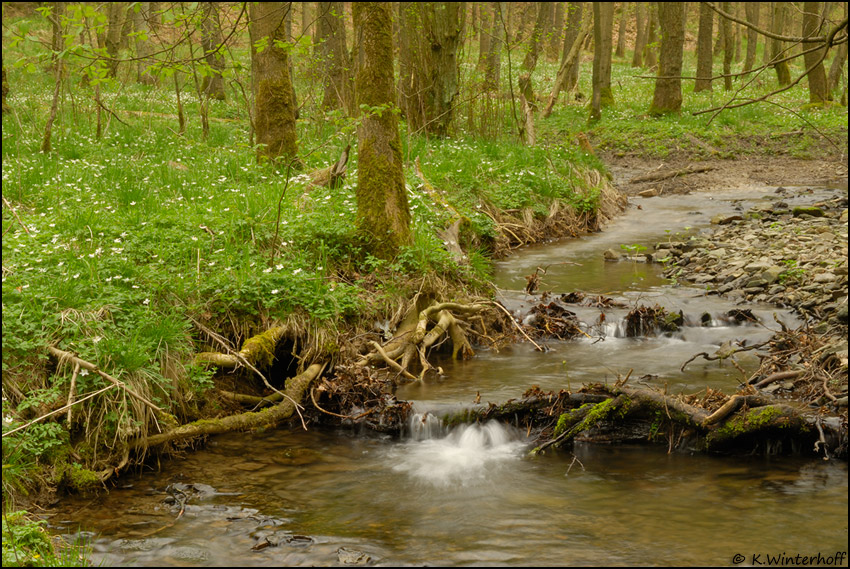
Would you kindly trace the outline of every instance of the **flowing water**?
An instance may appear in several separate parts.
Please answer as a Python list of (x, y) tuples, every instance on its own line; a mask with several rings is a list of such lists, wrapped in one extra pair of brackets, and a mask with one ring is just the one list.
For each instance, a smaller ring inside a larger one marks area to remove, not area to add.
[[(633, 370), (632, 380), (687, 393), (711, 388), (736, 389), (742, 374), (731, 365), (697, 359), (681, 372), (680, 365), (697, 352), (713, 353), (722, 343), (745, 339), (751, 343), (769, 338), (776, 317), (794, 326), (794, 315), (768, 306), (750, 307), (764, 324), (731, 325), (720, 316), (732, 306), (700, 289), (670, 286), (652, 264), (602, 262), (601, 251), (623, 245), (649, 245), (673, 234), (699, 232), (713, 213), (731, 212), (742, 192), (645, 200), (601, 233), (573, 240), (526, 248), (496, 267), (502, 301), (511, 311), (540, 300), (524, 295), (525, 276), (548, 265), (541, 289), (559, 293), (577, 290), (613, 296), (631, 306), (656, 303), (685, 314), (687, 325), (674, 335), (635, 339), (620, 337), (617, 323), (628, 309), (605, 309), (604, 323), (598, 324), (601, 309), (575, 308), (588, 336), (568, 342), (548, 341), (542, 353), (523, 343), (496, 352), (484, 350), (468, 361), (442, 360), (444, 376), (436, 381), (402, 387), (397, 396), (417, 402), (409, 433), (401, 439), (348, 431), (283, 431), (221, 435), (184, 459), (162, 464), (161, 469), (121, 478), (124, 486), (95, 501), (67, 501), (48, 517), (53, 530), (92, 541), (94, 562), (109, 565), (318, 565), (348, 564), (423, 565), (716, 565), (768, 563), (768, 556), (821, 555), (825, 559), (847, 549), (847, 464), (796, 458), (722, 457), (672, 453), (655, 446), (613, 446), (577, 444), (574, 450), (530, 458), (526, 433), (496, 422), (445, 429), (438, 418), (443, 411), (471, 405), (475, 400), (499, 402), (518, 397), (533, 383), (545, 389), (577, 388), (585, 381), (613, 381)], [(748, 351), (736, 356), (743, 369), (755, 369), (758, 360)], [(761, 188), (748, 197), (756, 201), (769, 191)]]

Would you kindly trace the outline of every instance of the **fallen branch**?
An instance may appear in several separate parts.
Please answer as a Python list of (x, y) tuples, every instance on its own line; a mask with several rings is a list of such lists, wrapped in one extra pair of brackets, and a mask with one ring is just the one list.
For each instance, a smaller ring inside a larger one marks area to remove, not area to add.
[(668, 169), (654, 172), (633, 178), (628, 183), (639, 183), (657, 181), (663, 180), (695, 173), (699, 173), (709, 171), (716, 169), (712, 166), (698, 165), (691, 165), (684, 168), (673, 170)]
[(324, 370), (325, 364), (315, 364), (311, 365), (301, 374), (286, 381), (287, 386), (284, 393), (285, 399), (277, 405), (258, 411), (253, 411), (212, 420), (208, 419), (198, 421), (181, 426), (166, 433), (145, 437), (140, 437), (131, 443), (131, 449), (148, 448), (161, 445), (169, 442), (234, 431), (241, 431), (262, 428), (273, 428), (283, 421), (291, 417), (296, 410), (297, 401), (302, 399), (310, 385)]

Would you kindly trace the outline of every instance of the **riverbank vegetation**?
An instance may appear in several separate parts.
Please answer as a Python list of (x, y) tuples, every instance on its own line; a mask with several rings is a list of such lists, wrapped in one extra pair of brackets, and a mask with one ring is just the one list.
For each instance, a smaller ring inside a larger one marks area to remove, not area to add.
[[(682, 106), (650, 117), (656, 64), (633, 67), (634, 29), (647, 26), (646, 3), (621, 3), (626, 51), (614, 56), (607, 82), (612, 99), (598, 102), (591, 68), (603, 41), (590, 34), (590, 5), (584, 5), (584, 29), (575, 3), (558, 3), (561, 24), (547, 23), (544, 3), (469, 3), (461, 14), (452, 3), (419, 9), (404, 3), (396, 14), (399, 92), (380, 102), (362, 102), (352, 92), (358, 45), (348, 48), (343, 3), (279, 3), (281, 28), (250, 39), (246, 27), (251, 11), (243, 3), (108, 3), (101, 13), (88, 4), (50, 3), (4, 8), (3, 173), (3, 510), (57, 488), (89, 492), (144, 458), (149, 441), (174, 441), (181, 425), (192, 436), (220, 431), (222, 417), (237, 416), (236, 429), (349, 412), (357, 384), (389, 413), (393, 383), (426, 376), (429, 351), (442, 342), (462, 358), (478, 343), (501, 342), (517, 333), (516, 325), (492, 301), (491, 262), (522, 245), (599, 229), (624, 206), (600, 154), (729, 158), (770, 154), (806, 158), (847, 156), (846, 81), (832, 84), (826, 99), (812, 103), (805, 79), (757, 104), (734, 107), (777, 90), (770, 68), (734, 77), (733, 88), (695, 92), (686, 78)], [(365, 204), (360, 157), (374, 123), (397, 132), (397, 141), (386, 144), (400, 155), (410, 235), (388, 249), (376, 246)], [(277, 49), (294, 87), (293, 117), (267, 117), (261, 94), (251, 90), (252, 57)], [(846, 58), (846, 18), (834, 6), (820, 35), (836, 30), (826, 63), (838, 60), (839, 78)], [(246, 410), (271, 402), (275, 392), (294, 398), (287, 413), (268, 423), (253, 423)], [(449, 62), (428, 61), (414, 43), (424, 29), (457, 57)], [(688, 15), (682, 75), (693, 77), (696, 67), (696, 7)], [(443, 79), (448, 107), (432, 106), (424, 71)], [(290, 120), (298, 141), (276, 141), (262, 121)], [(799, 58), (789, 61), (796, 79), (808, 66)], [(577, 82), (555, 85), (572, 65)], [(293, 392), (287, 378), (310, 378)], [(637, 51), (654, 57), (658, 40)], [(738, 40), (747, 43), (745, 27), (735, 26)], [(745, 60), (733, 59), (732, 71), (741, 72)], [(765, 46), (759, 35), (757, 60)]]

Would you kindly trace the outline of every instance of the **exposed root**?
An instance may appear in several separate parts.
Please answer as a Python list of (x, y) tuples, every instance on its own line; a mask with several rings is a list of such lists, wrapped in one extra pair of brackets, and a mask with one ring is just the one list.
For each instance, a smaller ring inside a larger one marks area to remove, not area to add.
[[(375, 342), (369, 342), (373, 350), (358, 360), (357, 365), (363, 367), (383, 362), (407, 380), (422, 380), (427, 372), (433, 368), (427, 359), (426, 353), (446, 339), (451, 340), (453, 358), (467, 359), (475, 354), (463, 326), (469, 325), (461, 318), (477, 315), (491, 307), (486, 303), (477, 303), (469, 304), (450, 302), (428, 304), (417, 311), (416, 302), (407, 317), (402, 322), (392, 339), (382, 346)], [(421, 367), (421, 371), (418, 377), (410, 371), (416, 359)]]

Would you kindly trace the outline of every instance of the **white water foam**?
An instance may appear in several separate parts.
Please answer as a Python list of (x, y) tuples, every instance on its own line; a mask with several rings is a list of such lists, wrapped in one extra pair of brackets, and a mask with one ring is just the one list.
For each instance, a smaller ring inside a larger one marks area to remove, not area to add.
[(441, 487), (476, 484), (486, 480), (488, 475), (508, 463), (521, 458), (525, 444), (517, 431), (494, 421), (482, 425), (474, 424), (457, 426), (446, 434), (438, 418), (426, 413), (414, 415), (411, 421), (411, 440), (395, 447), (393, 451), (394, 470), (406, 473), (417, 481)]

